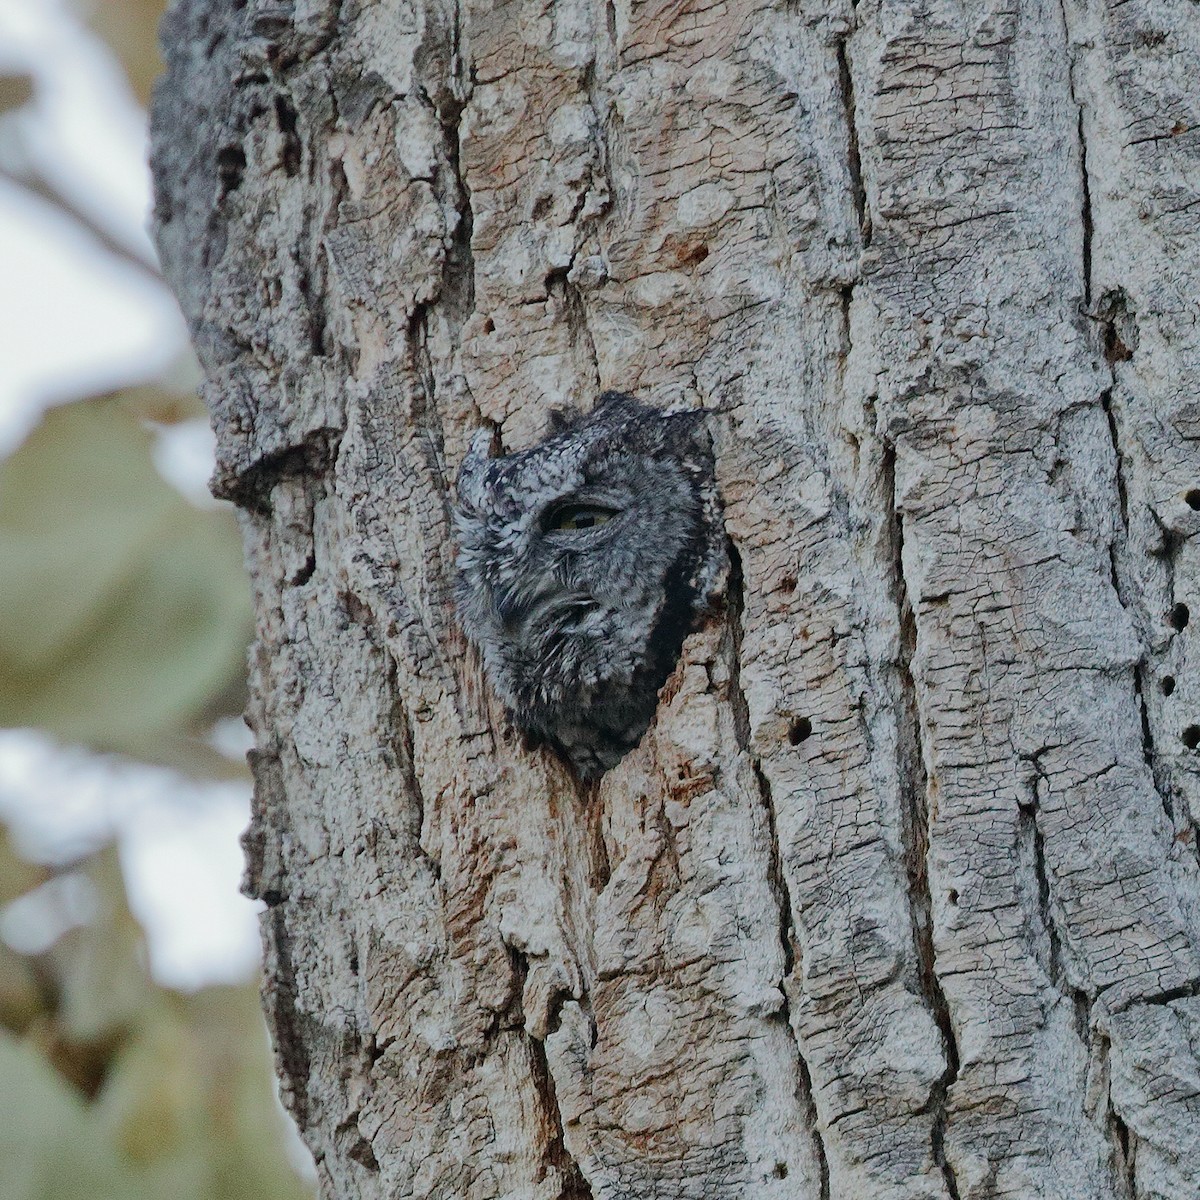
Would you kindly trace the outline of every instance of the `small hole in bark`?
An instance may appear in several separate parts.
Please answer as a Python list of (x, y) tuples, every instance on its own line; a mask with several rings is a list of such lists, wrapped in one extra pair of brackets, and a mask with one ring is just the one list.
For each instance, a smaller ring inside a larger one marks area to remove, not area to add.
[(217, 153), (217, 168), (223, 196), (235, 191), (241, 184), (246, 165), (246, 157), (242, 146), (225, 146)]
[(492, 318), (489, 317), (484, 320), (482, 328), (485, 334), (492, 334), (495, 330), (495, 324)]
[(780, 586), (782, 590), (790, 592), (796, 591), (797, 583), (797, 578), (791, 574), (782, 579)]
[(275, 96), (275, 112), (282, 140), (281, 163), (287, 176), (292, 178), (298, 173), (302, 160), (302, 144), (297, 132), (297, 113), (287, 97)]
[(1190, 611), (1187, 605), (1181, 602), (1174, 605), (1169, 614), (1168, 619), (1170, 625), (1178, 631), (1182, 631), (1188, 624), (1190, 617)]
[(1175, 691), (1176, 682), (1173, 676), (1167, 675), (1162, 678), (1160, 682), (1160, 688), (1164, 696), (1169, 696)]
[(553, 206), (553, 198), (547, 195), (541, 195), (534, 203), (531, 210), (531, 218), (536, 221), (541, 219), (547, 215), (551, 210)]
[(1194, 510), (1200, 511), (1200, 488), (1193, 488), (1186, 492), (1184, 498), (1189, 507)]
[(947, 896), (948, 902), (952, 905), (957, 906), (959, 898), (959, 892), (955, 889), (949, 889)]
[(1195, 750), (1200, 744), (1200, 726), (1192, 725), (1185, 728), (1182, 733), (1182, 741), (1186, 748), (1190, 750)]
[(796, 746), (806, 740), (813, 733), (811, 720), (805, 717), (794, 719), (789, 727), (788, 738), (791, 745)]
[(379, 1165), (372, 1148), (366, 1140), (360, 1136), (356, 1142), (348, 1150), (348, 1156), (361, 1166), (371, 1171), (379, 1171)]
[(1111, 323), (1105, 328), (1105, 353), (1106, 359), (1109, 364), (1128, 361), (1133, 357), (1133, 352), (1122, 340)]
[(788, 1177), (789, 1171), (786, 1163), (778, 1162), (775, 1166), (773, 1172), (774, 1177), (778, 1179), (784, 1179)]

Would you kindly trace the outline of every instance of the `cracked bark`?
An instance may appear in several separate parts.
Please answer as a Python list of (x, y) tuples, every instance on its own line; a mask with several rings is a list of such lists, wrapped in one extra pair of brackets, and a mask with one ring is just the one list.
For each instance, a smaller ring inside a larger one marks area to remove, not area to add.
[[(265, 900), (266, 1000), (284, 1090), (330, 1197), (889, 1200), (1174, 1200), (1200, 1192), (1200, 749), (1200, 678), (1192, 645), (1200, 568), (1200, 409), (1197, 38), (1191, 0), (1014, 0), (979, 11), (938, 2), (457, 4), (177, 0), (163, 28), (170, 67), (154, 109), (160, 255), (191, 323), (219, 442), (215, 490), (239, 503), (260, 620), (252, 659), (256, 792), (246, 889)], [(514, 449), (538, 438), (550, 407), (588, 403), (606, 386), (709, 411), (734, 560), (725, 609), (691, 637), (640, 749), (590, 789), (509, 729), (452, 623), (449, 483), (477, 427)]]

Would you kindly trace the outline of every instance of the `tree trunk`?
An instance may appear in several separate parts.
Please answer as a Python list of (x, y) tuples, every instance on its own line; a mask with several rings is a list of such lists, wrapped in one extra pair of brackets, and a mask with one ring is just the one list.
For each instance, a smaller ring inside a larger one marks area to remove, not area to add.
[[(1190, 0), (796, 3), (595, 2), (456, 4), (449, 0), (179, 0), (164, 28), (170, 68), (154, 108), (158, 244), (196, 336), (219, 445), (215, 489), (240, 505), (259, 612), (250, 721), (258, 738), (247, 888), (265, 901), (266, 1000), (286, 1096), (331, 1198), (785, 1198), (808, 1200), (1193, 1197), (1200, 1194), (1200, 681), (1187, 616), (1197, 592), (1200, 491), (1200, 25)], [(513, 731), (453, 623), (450, 485), (473, 431), (491, 424), (509, 450), (537, 441), (552, 406), (589, 403), (608, 386), (708, 411), (734, 564), (722, 611), (691, 636), (641, 746), (590, 788)]]

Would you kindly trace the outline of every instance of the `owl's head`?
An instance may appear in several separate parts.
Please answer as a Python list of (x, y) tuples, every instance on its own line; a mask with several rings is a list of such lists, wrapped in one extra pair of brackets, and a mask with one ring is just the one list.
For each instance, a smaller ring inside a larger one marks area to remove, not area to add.
[(593, 727), (602, 740), (617, 740), (623, 748), (608, 755), (612, 762), (637, 741), (653, 713), (657, 690), (670, 672), (696, 611), (706, 602), (724, 563), (724, 544), (713, 478), (711, 447), (699, 412), (661, 413), (617, 392), (602, 394), (590, 415), (559, 414), (545, 441), (505, 457), (489, 457), (486, 434), (472, 446), (458, 477), (459, 613), (465, 633), (480, 648), (491, 683), (523, 727), (553, 739), (583, 771), (579, 755), (571, 747)]

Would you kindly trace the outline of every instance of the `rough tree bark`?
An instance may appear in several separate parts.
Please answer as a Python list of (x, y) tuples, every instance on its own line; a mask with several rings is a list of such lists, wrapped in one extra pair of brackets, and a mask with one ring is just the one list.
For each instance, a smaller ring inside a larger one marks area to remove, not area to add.
[[(164, 27), (170, 68), (154, 108), (158, 244), (196, 336), (219, 446), (215, 490), (240, 504), (260, 623), (252, 657), (256, 792), (247, 886), (265, 900), (266, 996), (285, 1092), (330, 1197), (549, 1198), (791, 1197), (807, 1200), (1200, 1196), (1200, 685), (1193, 639), (1200, 519), (1200, 19), (1191, 0), (878, 0), (782, 3), (179, 0)], [(537, 439), (551, 405), (588, 402), (606, 386), (709, 410), (735, 563), (723, 612), (691, 637), (643, 745), (591, 790), (508, 729), (452, 622), (448, 489), (472, 431), (490, 422), (511, 450)]]

